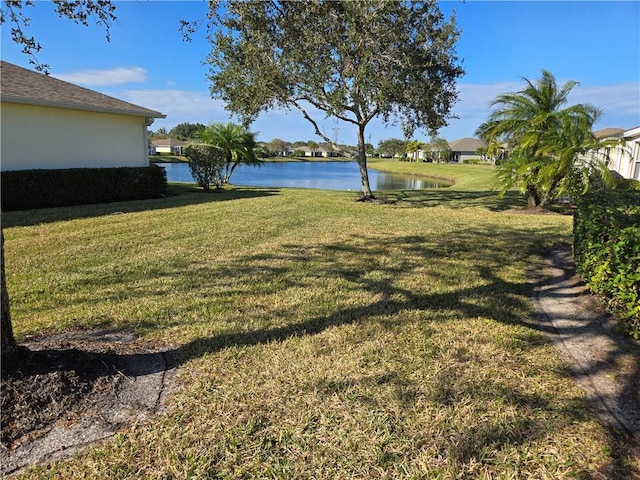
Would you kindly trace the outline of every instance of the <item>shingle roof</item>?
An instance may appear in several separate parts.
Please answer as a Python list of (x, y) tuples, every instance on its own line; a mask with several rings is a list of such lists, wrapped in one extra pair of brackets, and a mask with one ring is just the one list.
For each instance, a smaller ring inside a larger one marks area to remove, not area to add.
[(162, 139), (156, 139), (151, 141), (152, 145), (159, 147), (165, 146), (171, 146), (169, 147), (178, 146), (182, 146), (186, 144), (187, 142), (182, 141), (172, 138), (166, 138)]
[(114, 98), (86, 88), (82, 87), (2, 61), (0, 65), (0, 98), (2, 102), (26, 104), (91, 111), (157, 118), (166, 118), (162, 113)]
[(601, 139), (611, 137), (616, 137), (622, 135), (624, 131), (624, 129), (620, 128), (605, 128), (594, 132), (593, 133), (596, 138)]
[(466, 137), (450, 142), (449, 143), (450, 149), (454, 152), (475, 152), (477, 149), (486, 146), (479, 140), (474, 138)]

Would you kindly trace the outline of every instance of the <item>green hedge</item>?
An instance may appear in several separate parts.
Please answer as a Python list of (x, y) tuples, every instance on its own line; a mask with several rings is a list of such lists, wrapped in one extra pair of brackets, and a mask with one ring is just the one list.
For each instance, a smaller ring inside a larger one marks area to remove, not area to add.
[(574, 219), (574, 252), (577, 272), (584, 278), (591, 290), (605, 299), (610, 310), (622, 319), (626, 328), (636, 339), (640, 338), (640, 191), (627, 190), (600, 192), (587, 195), (580, 200)]
[(0, 173), (1, 183), (1, 206), (3, 211), (22, 210), (50, 207), (55, 207), (151, 198), (162, 196), (165, 192), (167, 186), (165, 169), (153, 165), (148, 167), (88, 168), (69, 169), (8, 171)]

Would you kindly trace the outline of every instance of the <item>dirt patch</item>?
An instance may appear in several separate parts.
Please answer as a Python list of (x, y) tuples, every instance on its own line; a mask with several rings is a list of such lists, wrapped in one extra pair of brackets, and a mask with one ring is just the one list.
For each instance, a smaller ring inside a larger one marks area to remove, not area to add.
[(570, 206), (562, 205), (555, 205), (550, 207), (542, 207), (540, 206), (536, 207), (516, 208), (508, 209), (501, 211), (504, 213), (512, 213), (534, 215), (566, 215), (573, 214), (574, 207)]
[(29, 338), (22, 345), (26, 348), (12, 359), (3, 358), (1, 387), (2, 459), (0, 466), (0, 476), (19, 471), (26, 466), (66, 456), (83, 446), (108, 437), (125, 427), (141, 421), (160, 410), (171, 387), (172, 371), (169, 371), (165, 356), (166, 346), (138, 341), (133, 335), (119, 334), (102, 330), (71, 332), (44, 338)]

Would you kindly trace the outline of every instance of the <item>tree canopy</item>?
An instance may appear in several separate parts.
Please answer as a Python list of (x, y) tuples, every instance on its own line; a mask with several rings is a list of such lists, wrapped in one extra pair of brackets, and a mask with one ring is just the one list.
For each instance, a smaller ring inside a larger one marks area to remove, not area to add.
[(204, 124), (198, 123), (193, 124), (188, 122), (184, 122), (176, 125), (170, 130), (169, 135), (183, 141), (191, 139), (195, 133), (205, 129), (206, 127)]
[[(464, 73), (457, 61), (455, 46), (459, 34), (454, 17), (446, 21), (435, 0), (410, 2), (356, 1), (281, 2), (280, 1), (210, 2), (210, 40), (213, 48), (208, 58), (212, 95), (225, 101), (228, 109), (249, 125), (260, 113), (273, 108), (297, 109), (325, 142), (334, 143), (319, 129), (316, 111), (356, 126), (358, 141), (357, 160), (362, 178), (363, 198), (373, 198), (366, 169), (365, 128), (373, 118), (380, 117), (385, 123), (400, 123), (407, 138), (418, 128), (434, 132), (445, 125), (457, 96), (455, 80)], [(184, 22), (183, 31), (188, 35), (197, 25)]]
[(384, 154), (395, 156), (395, 155), (404, 153), (407, 141), (402, 139), (394, 138), (382, 140), (378, 143), (378, 149), (379, 153)]

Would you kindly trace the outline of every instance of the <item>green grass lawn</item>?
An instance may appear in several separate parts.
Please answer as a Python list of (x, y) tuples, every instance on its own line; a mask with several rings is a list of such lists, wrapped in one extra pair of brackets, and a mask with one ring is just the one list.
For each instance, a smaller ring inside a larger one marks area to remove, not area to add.
[(472, 191), (489, 191), (492, 183), (492, 177), (495, 167), (491, 165), (449, 164), (437, 164), (421, 162), (405, 162), (397, 160), (369, 158), (367, 163), (370, 168), (383, 170), (393, 173), (430, 176), (450, 180), (455, 182), (455, 190)]
[[(182, 388), (170, 399), (167, 412), (55, 465), (27, 470), (23, 478), (417, 478), (438, 479), (461, 478), (611, 478), (612, 467), (621, 468), (615, 440), (598, 424), (548, 341), (534, 326), (526, 269), (545, 248), (570, 241), (571, 217), (560, 215), (526, 215), (511, 209), (525, 204), (517, 195), (499, 201), (485, 191), (465, 191), (457, 190), (387, 193), (396, 204), (355, 203), (356, 193), (287, 189), (240, 189), (204, 195), (185, 185), (172, 187), (181, 194), (157, 200), (3, 214), (8, 282), (16, 337), (96, 327), (136, 333), (175, 349)], [(473, 190), (473, 178), (462, 184)]]

